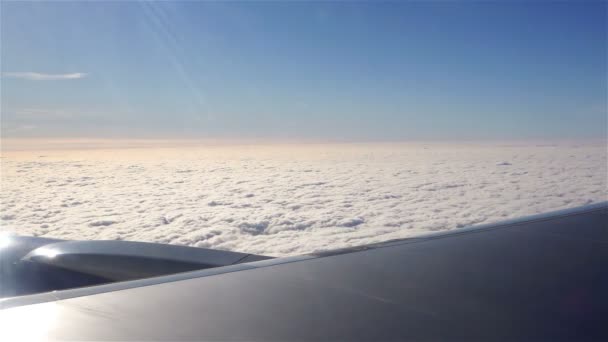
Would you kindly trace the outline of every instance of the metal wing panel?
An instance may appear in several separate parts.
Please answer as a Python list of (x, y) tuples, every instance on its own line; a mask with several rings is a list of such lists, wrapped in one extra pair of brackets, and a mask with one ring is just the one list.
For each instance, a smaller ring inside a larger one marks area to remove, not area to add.
[[(265, 266), (232, 272), (21, 307), (0, 311), (0, 318), (15, 323), (6, 326), (15, 327), (26, 319), (32, 328), (26, 333), (38, 333), (51, 339), (190, 340), (368, 340), (602, 340), (608, 339), (608, 275), (608, 206), (543, 219), (516, 223), (495, 229), (475, 230), (392, 243), (380, 247), (285, 263), (263, 261)], [(25, 337), (25, 332), (11, 328), (0, 333), (13, 338)], [(32, 322), (32, 317), (39, 317), (42, 323)]]

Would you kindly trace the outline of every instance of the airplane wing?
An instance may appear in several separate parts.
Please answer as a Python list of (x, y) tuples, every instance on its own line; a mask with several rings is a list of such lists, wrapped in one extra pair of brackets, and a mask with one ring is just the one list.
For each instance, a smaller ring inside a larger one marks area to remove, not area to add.
[[(276, 341), (299, 340), (383, 340), (582, 341), (608, 341), (608, 202), (489, 225), (347, 249), (294, 257), (268, 259), (238, 263), (239, 257), (223, 259), (215, 267), (169, 275), (7, 298), (0, 301), (0, 340), (5, 341), (47, 339), (52, 340), (271, 340)], [(78, 272), (89, 272), (91, 267), (81, 267)]]

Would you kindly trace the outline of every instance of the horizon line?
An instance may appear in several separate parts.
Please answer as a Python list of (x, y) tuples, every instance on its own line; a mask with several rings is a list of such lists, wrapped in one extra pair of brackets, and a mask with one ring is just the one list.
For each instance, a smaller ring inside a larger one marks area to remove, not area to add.
[(285, 146), (304, 145), (387, 145), (393, 144), (436, 145), (454, 144), (461, 145), (473, 144), (490, 145), (525, 145), (550, 146), (568, 144), (580, 144), (591, 145), (602, 144), (608, 146), (608, 137), (600, 138), (584, 138), (579, 139), (565, 138), (538, 139), (540, 138), (521, 139), (397, 139), (375, 140), (347, 139), (334, 140), (324, 139), (260, 139), (242, 138), (238, 139), (230, 138), (59, 138), (55, 137), (49, 138), (38, 138), (20, 137), (18, 138), (0, 138), (0, 151), (5, 152), (58, 150), (107, 149), (158, 148), (241, 146), (251, 145), (268, 146), (287, 145)]

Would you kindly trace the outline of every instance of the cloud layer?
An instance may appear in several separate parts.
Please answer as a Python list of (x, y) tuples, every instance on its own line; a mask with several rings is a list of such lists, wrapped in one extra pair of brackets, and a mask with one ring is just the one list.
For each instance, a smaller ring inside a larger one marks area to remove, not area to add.
[(0, 222), (3, 229), (21, 234), (73, 239), (120, 239), (178, 244), (281, 256), (366, 244), (502, 220), (607, 200), (607, 161), (605, 145), (488, 146), (484, 145), (344, 145), (261, 146), (152, 149), (124, 149), (5, 153), (2, 160), (2, 191), (0, 195)]
[(37, 81), (54, 80), (65, 80), (80, 79), (85, 77), (88, 75), (85, 73), (77, 73), (55, 74), (51, 74), (32, 72), (4, 72), (2, 77), (15, 78), (29, 80)]

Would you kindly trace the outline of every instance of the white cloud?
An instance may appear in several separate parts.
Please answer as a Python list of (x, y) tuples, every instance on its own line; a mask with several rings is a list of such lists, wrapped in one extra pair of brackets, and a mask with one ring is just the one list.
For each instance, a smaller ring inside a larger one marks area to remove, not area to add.
[(521, 145), (505, 146), (436, 144), (427, 146), (408, 144), (384, 144), (331, 145), (311, 145), (259, 146), (251, 148), (225, 146), (155, 149), (146, 154), (144, 149), (115, 149), (31, 152), (2, 156), (3, 181), (0, 201), (2, 229), (20, 234), (73, 239), (118, 239), (178, 244), (281, 256), (366, 244), (513, 218), (608, 200), (606, 145)]
[(28, 120), (52, 119), (69, 119), (77, 116), (74, 114), (76, 113), (60, 109), (54, 109), (32, 108), (21, 108), (14, 112), (15, 116), (21, 119)]
[(6, 72), (2, 74), (5, 77), (22, 79), (29, 80), (39, 81), (52, 80), (63, 80), (80, 79), (85, 77), (88, 75), (85, 73), (78, 73), (56, 74), (49, 74), (33, 72)]

